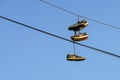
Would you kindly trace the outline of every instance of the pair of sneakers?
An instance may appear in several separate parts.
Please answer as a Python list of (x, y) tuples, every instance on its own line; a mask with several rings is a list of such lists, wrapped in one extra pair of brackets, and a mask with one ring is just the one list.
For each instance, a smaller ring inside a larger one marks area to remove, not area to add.
[[(80, 30), (81, 30), (87, 26), (88, 24), (88, 22), (84, 20), (80, 21), (79, 21), (73, 25), (71, 25), (68, 29), (68, 30), (72, 30), (76, 33), (75, 34), (74, 36), (71, 36), (71, 39), (74, 41), (80, 41), (85, 40), (89, 37), (88, 36), (86, 32), (82, 33), (80, 33)], [(77, 33), (78, 31), (79, 33)]]

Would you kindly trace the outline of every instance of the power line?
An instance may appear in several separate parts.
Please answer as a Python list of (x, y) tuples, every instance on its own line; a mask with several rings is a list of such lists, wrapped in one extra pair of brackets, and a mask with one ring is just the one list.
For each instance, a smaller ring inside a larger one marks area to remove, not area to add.
[(73, 12), (60, 7), (53, 4), (44, 0), (39, 0), (47, 4), (57, 8), (66, 12), (76, 16), (80, 16), (79, 15)]
[[(1, 16), (0, 17), (1, 18), (6, 20), (20, 25), (31, 29), (45, 34), (58, 38), (69, 42), (73, 43), (73, 41), (60, 36), (47, 32), (36, 28), (25, 24), (19, 22), (5, 17)], [(116, 54), (114, 54), (110, 52), (109, 52), (99, 49), (89, 46), (75, 42), (74, 43), (76, 44), (84, 47), (98, 51), (104, 53), (115, 57), (120, 58), (120, 56)]]
[(78, 21), (80, 16), (81, 17), (88, 20), (101, 24), (108, 26), (113, 28), (120, 29), (120, 27), (115, 26), (110, 24), (105, 23), (94, 19), (88, 18), (84, 16), (82, 16), (78, 14), (73, 12), (60, 7), (54, 4), (44, 0), (40, 0), (40, 1), (45, 3), (49, 5), (59, 9), (65, 12), (69, 13), (78, 17)]

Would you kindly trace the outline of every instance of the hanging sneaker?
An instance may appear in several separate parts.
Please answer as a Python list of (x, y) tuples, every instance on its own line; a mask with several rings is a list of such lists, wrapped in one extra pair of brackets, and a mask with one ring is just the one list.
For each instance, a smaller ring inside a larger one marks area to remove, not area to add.
[(74, 41), (82, 41), (88, 39), (88, 36), (86, 32), (85, 33), (81, 33), (77, 35), (71, 36), (71, 39)]
[(69, 30), (77, 31), (81, 30), (87, 26), (88, 26), (88, 22), (84, 20), (83, 20), (81, 21), (80, 21), (76, 23), (75, 24), (70, 26), (68, 29)]
[(88, 26), (88, 22), (84, 20), (83, 20), (79, 22), (80, 24), (80, 30), (81, 30), (87, 26)]
[(75, 54), (67, 54), (67, 60), (70, 61), (81, 61), (85, 60), (85, 57), (79, 56)]

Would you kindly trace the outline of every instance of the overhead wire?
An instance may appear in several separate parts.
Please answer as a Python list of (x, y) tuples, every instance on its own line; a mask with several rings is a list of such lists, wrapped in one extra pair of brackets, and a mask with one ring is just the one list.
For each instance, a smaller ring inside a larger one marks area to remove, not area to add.
[(80, 15), (76, 13), (71, 11), (58, 6), (45, 0), (39, 0), (42, 2), (54, 7), (59, 9), (65, 12), (69, 13), (78, 17), (78, 21), (79, 19), (79, 17), (89, 20), (94, 22), (108, 26), (116, 29), (120, 29), (120, 27), (119, 27), (109, 24), (103, 22), (93, 19), (83, 16)]
[[(3, 16), (0, 16), (0, 18), (1, 18), (8, 21), (18, 24), (25, 27), (39, 32), (52, 36), (60, 39), (63, 40), (73, 43), (73, 42), (73, 41), (60, 36), (50, 33), (46, 31), (42, 30), (39, 29), (25, 24), (14, 20), (8, 18)], [(74, 42), (75, 44), (85, 47), (91, 49), (104, 53), (115, 57), (120, 58), (120, 55), (119, 55), (109, 52), (99, 49), (86, 45), (76, 42)]]

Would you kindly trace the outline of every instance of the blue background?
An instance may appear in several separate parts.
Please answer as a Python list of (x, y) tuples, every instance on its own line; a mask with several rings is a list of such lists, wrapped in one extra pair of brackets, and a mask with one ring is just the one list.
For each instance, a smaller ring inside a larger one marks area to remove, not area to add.
[[(96, 51), (80, 46), (76, 45), (77, 54), (86, 57), (86, 60), (81, 62), (71, 62), (66, 60), (66, 56), (69, 52), (69, 54), (73, 54), (73, 44), (50, 36), (24, 27), (14, 23), (12, 23), (3, 19), (0, 19), (0, 80), (106, 80), (120, 80), (120, 59), (115, 57), (104, 54), (100, 52)], [(67, 13), (44, 3), (39, 0), (0, 0), (0, 15), (26, 24), (57, 35), (70, 39), (70, 36), (73, 35), (73, 31), (68, 31), (67, 27), (77, 22), (77, 16)], [(46, 0), (52, 3), (83, 16), (90, 18), (116, 26), (120, 27), (120, 9), (119, 0)], [(80, 43), (91, 46), (120, 55), (120, 40), (119, 33), (120, 35), (120, 30), (101, 24), (86, 19), (90, 24), (81, 32), (87, 32), (89, 39), (85, 41), (81, 41)], [(80, 21), (81, 20), (85, 19), (80, 17)]]

